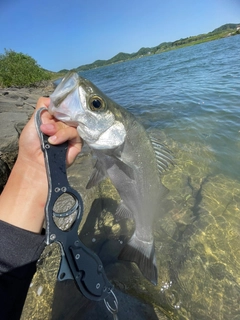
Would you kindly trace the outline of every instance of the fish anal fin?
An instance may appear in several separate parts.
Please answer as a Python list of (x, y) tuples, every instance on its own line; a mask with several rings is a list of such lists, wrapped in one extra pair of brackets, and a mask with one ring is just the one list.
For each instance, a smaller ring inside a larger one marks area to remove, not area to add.
[(157, 269), (156, 263), (154, 243), (153, 241), (147, 242), (137, 238), (134, 232), (132, 237), (122, 250), (118, 258), (121, 260), (125, 260), (135, 262), (145, 278), (149, 280), (152, 284), (157, 285), (158, 274)]
[(125, 218), (129, 219), (133, 219), (134, 217), (132, 213), (124, 203), (125, 202), (121, 202), (118, 207), (115, 214), (118, 219)]

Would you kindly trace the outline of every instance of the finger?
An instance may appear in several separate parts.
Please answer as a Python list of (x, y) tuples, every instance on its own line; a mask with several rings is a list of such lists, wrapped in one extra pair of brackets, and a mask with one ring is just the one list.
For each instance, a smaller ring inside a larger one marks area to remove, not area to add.
[[(59, 123), (57, 127), (56, 124), (54, 124), (52, 125), (56, 127), (52, 130), (53, 135), (51, 135), (49, 139), (49, 143), (56, 145), (56, 144), (60, 144), (66, 141), (71, 141), (71, 144), (78, 143), (82, 143), (82, 141), (80, 137), (77, 132), (76, 128), (72, 127), (68, 127), (68, 126), (58, 129), (59, 128)], [(49, 126), (50, 128), (48, 129), (51, 129), (51, 126)], [(56, 131), (55, 131), (56, 129), (58, 130)]]
[(76, 145), (68, 148), (67, 156), (66, 161), (67, 159), (67, 165), (70, 166), (74, 161), (79, 153), (81, 152), (82, 144), (78, 143), (80, 144), (74, 144)]
[(41, 124), (40, 129), (43, 133), (49, 136), (53, 136), (58, 130), (54, 121), (52, 121), (50, 122)]

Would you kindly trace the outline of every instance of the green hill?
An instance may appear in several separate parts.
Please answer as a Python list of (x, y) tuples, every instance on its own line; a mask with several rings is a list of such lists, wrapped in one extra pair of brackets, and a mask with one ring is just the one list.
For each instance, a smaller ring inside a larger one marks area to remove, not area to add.
[(173, 42), (164, 42), (156, 46), (151, 48), (147, 48), (143, 47), (137, 52), (130, 54), (121, 52), (116, 55), (110, 59), (106, 60), (97, 60), (90, 64), (80, 66), (74, 69), (77, 72), (87, 70), (104, 66), (129, 60), (134, 59), (140, 58), (149, 55), (158, 54), (162, 52), (168, 51), (180, 48), (187, 46), (195, 45), (201, 43), (218, 39), (229, 36), (234, 36), (232, 35), (240, 34), (240, 24), (236, 24), (230, 23), (231, 24), (226, 24), (206, 34), (201, 34), (196, 36), (192, 36), (185, 38), (180, 39)]

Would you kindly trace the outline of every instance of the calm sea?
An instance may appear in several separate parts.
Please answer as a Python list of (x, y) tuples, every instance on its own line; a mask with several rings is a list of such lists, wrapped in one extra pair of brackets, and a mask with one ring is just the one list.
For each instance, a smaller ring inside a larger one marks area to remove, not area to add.
[(223, 173), (229, 177), (240, 180), (240, 171), (239, 167), (240, 159), (240, 61), (239, 57), (240, 49), (240, 35), (214, 41), (159, 54), (88, 71), (81, 74), (97, 85), (101, 90), (118, 103), (136, 115), (147, 128), (155, 128), (163, 130), (166, 135), (177, 143), (179, 148), (189, 148), (189, 153), (194, 152), (192, 145), (202, 145), (210, 151), (210, 159), (206, 159), (206, 154), (199, 154), (198, 162), (200, 167), (202, 162), (208, 163), (213, 174)]

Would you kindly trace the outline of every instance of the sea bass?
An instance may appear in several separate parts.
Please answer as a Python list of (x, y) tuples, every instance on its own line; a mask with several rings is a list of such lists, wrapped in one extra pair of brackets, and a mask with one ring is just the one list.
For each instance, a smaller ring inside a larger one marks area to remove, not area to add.
[(171, 156), (167, 149), (155, 139), (151, 140), (143, 127), (132, 114), (110, 99), (89, 81), (71, 72), (62, 80), (50, 97), (51, 101), (49, 111), (54, 117), (72, 126), (76, 126), (79, 134), (92, 150), (97, 159), (93, 172), (86, 188), (96, 185), (108, 176), (119, 193), (121, 200), (116, 213), (117, 216), (128, 218), (135, 220), (135, 232), (120, 253), (119, 258), (132, 261), (136, 263), (144, 276), (155, 285), (157, 284), (157, 270), (153, 235), (152, 228), (154, 218), (159, 211), (160, 202), (165, 193), (165, 187), (161, 184), (159, 172), (171, 162)]

